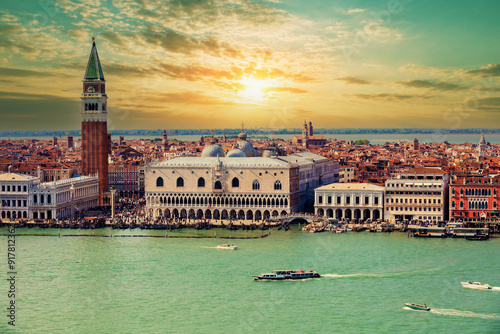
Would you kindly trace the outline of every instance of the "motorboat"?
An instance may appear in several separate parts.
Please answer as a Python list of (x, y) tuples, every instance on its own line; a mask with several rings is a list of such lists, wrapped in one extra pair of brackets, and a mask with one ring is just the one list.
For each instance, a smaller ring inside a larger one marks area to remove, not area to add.
[(461, 281), (462, 286), (466, 288), (478, 289), (482, 289), (487, 290), (492, 289), (492, 288), (489, 284), (481, 283), (482, 282)]
[(217, 249), (223, 249), (236, 250), (237, 248), (238, 247), (234, 245), (224, 244), (223, 245), (219, 245), (218, 244)]
[(310, 271), (298, 270), (277, 270), (270, 273), (264, 273), (260, 275), (253, 275), (253, 279), (258, 281), (265, 280), (298, 280), (312, 278), (319, 278), (320, 274), (311, 270)]
[(430, 311), (431, 308), (426, 306), (426, 304), (422, 305), (411, 303), (405, 303), (406, 306), (414, 310), (426, 311)]

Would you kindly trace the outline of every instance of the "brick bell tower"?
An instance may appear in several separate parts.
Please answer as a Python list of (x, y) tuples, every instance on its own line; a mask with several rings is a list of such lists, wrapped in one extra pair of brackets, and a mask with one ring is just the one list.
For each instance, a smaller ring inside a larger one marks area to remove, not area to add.
[(82, 103), (81, 107), (82, 123), (82, 145), (81, 149), (82, 159), (82, 165), (81, 167), (83, 175), (91, 175), (98, 174), (99, 180), (100, 205), (103, 205), (103, 193), (108, 190), (108, 147), (107, 124), (107, 97), (105, 89), (105, 81), (101, 65), (99, 59), (94, 38), (92, 38), (93, 43), (83, 81), (83, 92), (81, 96)]

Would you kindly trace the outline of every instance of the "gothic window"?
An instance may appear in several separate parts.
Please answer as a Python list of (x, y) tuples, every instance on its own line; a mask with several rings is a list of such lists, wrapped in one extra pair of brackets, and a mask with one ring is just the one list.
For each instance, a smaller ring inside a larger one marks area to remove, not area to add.
[(453, 188), (452, 191), (452, 195), (455, 196), (455, 188)]
[(278, 179), (276, 182), (275, 180), (274, 186), (274, 190), (280, 190), (282, 189), (282, 185), (280, 181)]
[(460, 191), (460, 195), (463, 195), (464, 193), (463, 188), (461, 188)]
[(493, 208), (496, 209), (497, 207), (497, 202), (493, 202)]
[(198, 180), (198, 187), (205, 187), (205, 179), (202, 177), (201, 176)]
[(232, 179), (232, 186), (233, 188), (238, 187), (239, 187), (239, 179), (235, 177), (235, 178)]
[(252, 189), (254, 190), (258, 190), (260, 189), (260, 185), (258, 181), (256, 180), (254, 180), (252, 185)]
[(184, 187), (184, 181), (182, 177), (180, 177), (177, 179), (176, 186), (179, 187)]
[(222, 189), (222, 186), (220, 181), (216, 181), (214, 185), (214, 189), (218, 189), (218, 190)]
[(49, 203), (50, 205), (51, 201), (51, 195), (49, 194), (47, 198), (47, 203)]
[(88, 105), (89, 104), (85, 103), (85, 111), (88, 111)]
[(34, 195), (33, 200), (36, 205), (38, 201), (38, 196), (36, 195)]
[(455, 202), (452, 202), (452, 208), (455, 208), (456, 204), (455, 206)]
[(163, 187), (164, 185), (164, 181), (162, 177), (158, 177), (156, 181), (156, 186), (159, 187)]

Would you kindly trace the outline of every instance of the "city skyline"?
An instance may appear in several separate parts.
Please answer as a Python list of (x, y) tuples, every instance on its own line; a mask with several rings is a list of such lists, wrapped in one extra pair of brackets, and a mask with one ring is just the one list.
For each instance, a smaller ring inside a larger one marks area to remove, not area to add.
[(306, 3), (298, 1), (189, 1), (149, 2), (115, 1), (103, 4), (96, 0), (80, 2), (71, 1), (6, 3), (0, 7), (0, 71), (4, 87), (0, 91), (3, 121), (0, 130), (71, 130), (80, 128), (81, 85), (92, 40), (95, 35), (109, 96), (108, 129), (167, 128), (237, 128), (243, 119), (248, 127), (297, 128), (305, 118), (324, 128), (430, 127), (449, 128), (495, 127), (499, 120), (500, 95), (497, 32), (495, 2), (470, 3), (463, 1), (444, 4), (409, 1), (358, 1), (345, 4), (339, 1), (315, 1)]

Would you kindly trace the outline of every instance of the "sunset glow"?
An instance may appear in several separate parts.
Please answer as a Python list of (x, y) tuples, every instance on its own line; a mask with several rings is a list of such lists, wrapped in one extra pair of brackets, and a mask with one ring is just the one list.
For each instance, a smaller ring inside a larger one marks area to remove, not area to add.
[[(43, 6), (36, 0), (17, 2), (3, 1), (0, 10), (0, 79), (4, 84), (0, 90), (2, 130), (79, 128), (80, 86), (93, 36), (95, 39), (107, 84), (109, 121), (116, 129), (159, 128), (235, 127), (244, 119), (253, 127), (287, 127), (300, 125), (304, 118), (320, 121), (322, 127), (351, 128), (376, 127), (440, 127), (445, 128), (490, 127), (500, 123), (500, 44), (496, 43), (498, 27), (496, 15), (500, 6), (497, 1), (439, 3), (401, 0), (390, 6), (386, 2), (358, 1), (355, 7), (344, 1), (277, 1), (232, 0), (208, 1), (49, 1)], [(279, 116), (269, 118), (269, 112)]]
[(269, 81), (260, 80), (252, 79), (254, 78), (243, 77), (240, 81), (241, 84), (244, 85), (244, 89), (239, 92), (239, 95), (245, 98), (257, 101), (261, 101), (266, 99), (267, 95), (264, 91), (266, 88), (270, 87)]

